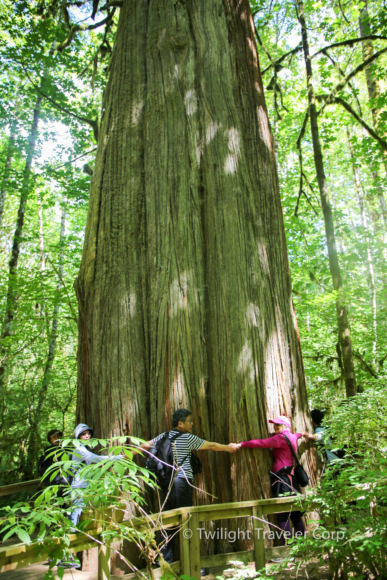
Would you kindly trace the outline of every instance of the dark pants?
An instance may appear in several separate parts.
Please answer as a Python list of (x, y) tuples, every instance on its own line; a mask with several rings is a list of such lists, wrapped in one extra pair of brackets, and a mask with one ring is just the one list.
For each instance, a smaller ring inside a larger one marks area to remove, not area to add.
[[(280, 529), (281, 528), (290, 538), (291, 530), (289, 519), (289, 515), (295, 529), (295, 532), (299, 532), (296, 537), (305, 534), (305, 529), (300, 510), (294, 512), (280, 513), (276, 514)], [(281, 545), (285, 545), (285, 538), (283, 534), (281, 534)]]
[[(193, 480), (191, 479), (187, 481), (186, 479), (177, 477), (174, 481), (171, 491), (164, 507), (164, 511), (175, 509), (183, 507), (188, 507), (192, 506), (192, 494), (193, 490), (192, 486)], [(167, 542), (161, 550), (164, 560), (169, 563), (173, 562), (174, 549), (175, 541), (175, 537), (171, 537), (177, 532), (178, 528), (170, 528), (167, 530), (163, 530), (166, 537), (163, 541), (167, 540)], [(164, 490), (162, 489), (160, 494), (162, 504), (164, 501), (168, 490)]]

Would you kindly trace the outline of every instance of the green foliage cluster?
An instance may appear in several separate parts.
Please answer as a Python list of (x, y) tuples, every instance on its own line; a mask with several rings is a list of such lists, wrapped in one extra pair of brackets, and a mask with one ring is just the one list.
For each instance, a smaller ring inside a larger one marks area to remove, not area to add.
[[(47, 431), (55, 427), (71, 434), (74, 423), (77, 375), (76, 366), (78, 307), (73, 285), (79, 268), (86, 220), (90, 176), (82, 172), (83, 165), (92, 159), (95, 146), (93, 129), (81, 119), (96, 119), (100, 108), (101, 94), (107, 78), (102, 67), (95, 69), (94, 62), (106, 32), (97, 30), (84, 36), (76, 36), (67, 51), (52, 51), (52, 47), (66, 38), (67, 30), (63, 19), (41, 18), (40, 2), (1, 2), (0, 7), (0, 171), (0, 187), (5, 193), (4, 211), (0, 231), (0, 327), (3, 333), (7, 309), (7, 295), (11, 289), (16, 297), (11, 336), (0, 336), (0, 364), (4, 369), (5, 381), (0, 391), (0, 485), (10, 484), (23, 477), (29, 479), (36, 476), (36, 459), (45, 444)], [(37, 101), (42, 96), (42, 104), (32, 165), (33, 169), (28, 182), (28, 197), (16, 276), (10, 277), (8, 265), (15, 236), (15, 230), (32, 122)], [(47, 365), (54, 338), (55, 342), (53, 364), (47, 373)], [(86, 15), (86, 9), (74, 7), (73, 15), (80, 18)], [(13, 123), (16, 127), (14, 144), (9, 141)], [(61, 240), (61, 221), (64, 212), (64, 235)], [(6, 161), (11, 154), (11, 164), (7, 172)], [(110, 42), (114, 38), (115, 28), (109, 34)]]
[[(387, 446), (386, 437), (387, 421), (385, 420), (387, 405), (383, 388), (377, 388), (360, 393), (355, 399), (347, 401), (338, 408), (335, 415), (325, 422), (336, 445), (346, 449), (344, 464), (326, 467), (319, 485), (301, 499), (300, 508), (315, 516), (309, 523), (309, 528), (305, 538), (298, 540), (289, 540), (291, 547), (290, 555), (296, 559), (297, 566), (301, 567), (314, 559), (316, 569), (328, 568), (332, 578), (385, 578), (387, 573), (387, 546), (386, 542), (387, 526)], [(277, 566), (277, 571), (286, 568), (288, 564), (287, 560)]]
[[(151, 524), (148, 531), (139, 531), (132, 527), (128, 521), (123, 522), (123, 512), (130, 503), (138, 509), (141, 514), (146, 514), (143, 493), (144, 484), (152, 488), (156, 487), (153, 476), (145, 469), (137, 465), (133, 460), (133, 445), (138, 445), (141, 441), (132, 439), (130, 446), (126, 445), (126, 437), (116, 437), (109, 440), (95, 439), (88, 441), (88, 446), (92, 448), (98, 447), (102, 455), (123, 456), (113, 462), (108, 460), (88, 465), (76, 461), (79, 440), (63, 440), (60, 445), (64, 452), (60, 460), (54, 462), (50, 469), (52, 481), (58, 473), (67, 478), (75, 476), (84, 482), (85, 487), (72, 488), (68, 486), (50, 485), (27, 501), (18, 501), (1, 509), (0, 532), (4, 541), (16, 534), (22, 542), (42, 546), (50, 560), (46, 580), (53, 580), (52, 568), (70, 557), (70, 542), (74, 537), (74, 533), (78, 533), (86, 539), (96, 538), (96, 529), (102, 526), (102, 533), (98, 532), (98, 541), (108, 546), (114, 540), (124, 540), (135, 541), (146, 557), (151, 546), (157, 550)], [(84, 506), (84, 516), (75, 528), (69, 519), (70, 512), (80, 505)], [(59, 566), (58, 571), (59, 578), (63, 576), (64, 568)], [(119, 555), (129, 565), (124, 556)]]
[[(310, 405), (333, 410), (345, 394), (342, 382), (342, 359), (338, 343), (338, 331), (323, 219), (314, 164), (311, 134), (309, 124), (301, 141), (304, 178), (300, 196), (300, 170), (297, 143), (307, 108), (305, 63), (301, 47), (301, 31), (294, 2), (254, 0), (251, 5), (257, 32), (261, 43), (258, 47), (268, 106), (277, 152), (280, 184), (293, 288), (293, 298), (299, 326)], [(382, 206), (386, 190), (386, 156), (380, 144), (338, 103), (325, 107), (318, 119), (331, 204), (333, 211), (336, 240), (349, 315), (357, 381), (360, 391), (385, 383), (386, 333), (386, 221)], [(359, 22), (367, 8), (369, 33), (379, 37), (371, 42), (373, 52), (380, 51), (387, 47), (387, 35), (385, 11), (378, 2), (342, 3), (324, 3), (306, 0), (304, 4), (312, 56), (330, 45), (360, 38)], [(368, 69), (379, 90), (377, 99), (370, 99), (364, 70), (359, 72), (338, 94), (369, 126), (373, 127), (373, 112), (377, 109), (379, 116), (378, 134), (383, 138), (387, 130), (385, 107), (387, 103), (385, 76), (387, 57), (384, 52)], [(318, 109), (323, 102), (322, 98), (333, 90), (342, 78), (361, 64), (364, 58), (362, 41), (351, 45), (337, 46), (312, 57), (315, 90)], [(361, 190), (360, 200), (353, 169), (358, 173)], [(275, 66), (272, 64), (288, 53), (292, 53)], [(370, 280), (370, 264), (373, 272)], [(277, 88), (274, 92), (274, 78)]]

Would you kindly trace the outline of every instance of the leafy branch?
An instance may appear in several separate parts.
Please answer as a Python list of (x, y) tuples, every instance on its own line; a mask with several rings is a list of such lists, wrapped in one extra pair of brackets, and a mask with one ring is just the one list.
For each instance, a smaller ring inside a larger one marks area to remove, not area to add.
[(79, 24), (71, 25), (69, 18), (65, 17), (65, 22), (69, 30), (69, 34), (67, 38), (57, 47), (58, 52), (63, 52), (71, 43), (74, 37), (77, 32), (83, 32), (93, 30), (100, 27), (104, 25), (108, 26), (112, 22), (116, 9), (115, 5), (112, 10), (105, 19), (101, 21), (94, 24), (89, 25), (85, 24)]
[(328, 103), (327, 102), (328, 95), (320, 95), (316, 97), (319, 100), (325, 100), (325, 102), (321, 109), (318, 111), (318, 115), (321, 113), (327, 104), (335, 104), (339, 104), (345, 108), (369, 134), (372, 137), (380, 144), (383, 150), (387, 151), (387, 142), (380, 137), (373, 128), (366, 123), (357, 113), (351, 106), (348, 102), (343, 99), (339, 97), (335, 97)]
[[(332, 48), (336, 48), (342, 46), (352, 46), (355, 44), (368, 40), (387, 40), (387, 36), (377, 35), (370, 35), (352, 39), (347, 39), (347, 40), (331, 44), (324, 47), (309, 57), (312, 59), (328, 50)], [(293, 49), (275, 60), (270, 57), (271, 64), (262, 71), (263, 76), (269, 69), (278, 65), (282, 63), (287, 57), (292, 56), (302, 50), (302, 42)], [(266, 50), (264, 49), (266, 54)]]

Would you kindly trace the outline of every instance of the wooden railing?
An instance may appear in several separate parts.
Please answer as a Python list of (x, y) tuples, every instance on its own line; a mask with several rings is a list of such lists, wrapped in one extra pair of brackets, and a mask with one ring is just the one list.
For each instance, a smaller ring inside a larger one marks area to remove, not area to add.
[[(249, 561), (255, 561), (256, 571), (265, 567), (266, 560), (281, 552), (281, 548), (265, 550), (264, 543), (264, 524), (263, 520), (266, 515), (289, 511), (295, 507), (295, 497), (282, 498), (248, 501), (233, 503), (198, 506), (176, 509), (162, 513), (162, 521), (159, 514), (149, 515), (155, 524), (153, 530), (180, 526), (180, 560), (172, 565), (175, 572), (193, 577), (200, 580), (200, 569), (204, 566), (209, 567), (225, 565), (231, 560), (242, 558)], [(253, 530), (254, 550), (250, 552), (237, 552), (212, 556), (200, 557), (200, 534), (202, 529), (199, 524), (208, 521), (234, 519), (236, 518), (248, 518), (253, 519)], [(47, 560), (48, 554), (41, 544), (36, 542), (29, 545), (22, 543), (0, 547), (0, 573)], [(82, 533), (70, 535), (70, 551), (74, 553), (98, 546), (98, 580), (110, 580), (110, 550), (109, 546), (101, 542), (102, 526), (87, 531), (88, 536), (92, 536), (96, 541), (91, 540)], [(132, 527), (139, 531), (149, 529), (147, 521), (142, 517), (122, 521), (121, 525)], [(53, 542), (58, 544), (61, 540), (52, 538)], [(159, 571), (155, 570), (155, 577), (160, 576)], [(183, 533), (189, 529), (190, 533)]]
[(26, 491), (31, 491), (40, 489), (42, 486), (40, 479), (30, 480), (31, 481), (22, 482), (6, 486), (0, 487), (0, 497), (14, 494), (19, 493)]

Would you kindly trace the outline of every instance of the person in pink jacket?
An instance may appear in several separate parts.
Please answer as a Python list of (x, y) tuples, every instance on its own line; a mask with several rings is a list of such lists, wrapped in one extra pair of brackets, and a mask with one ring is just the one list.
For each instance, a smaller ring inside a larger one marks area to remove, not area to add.
[[(294, 474), (294, 459), (285, 437), (286, 436), (291, 444), (295, 453), (297, 454), (297, 442), (299, 438), (308, 436), (306, 432), (293, 434), (290, 430), (291, 424), (289, 419), (284, 416), (280, 416), (275, 419), (270, 419), (268, 422), (274, 424), (275, 435), (265, 439), (259, 439), (241, 442), (240, 446), (246, 448), (273, 448), (274, 460), (272, 472), (272, 486), (274, 498), (286, 493), (293, 492), (301, 493), (299, 484)], [(277, 519), (280, 527), (283, 532), (281, 535), (281, 543), (285, 545), (285, 537), (290, 536), (291, 532), (289, 517), (292, 521), (296, 532), (298, 536), (305, 533), (305, 529), (300, 510), (295, 512), (277, 513)]]

